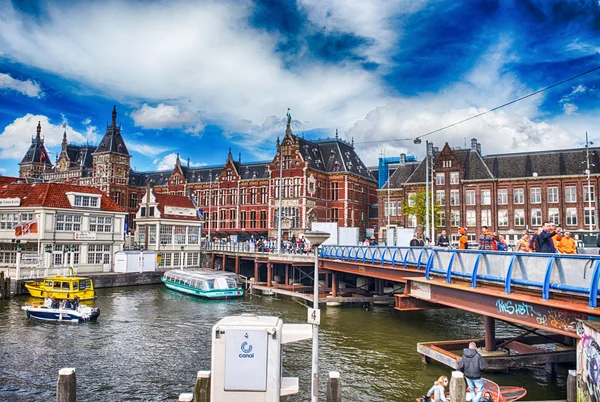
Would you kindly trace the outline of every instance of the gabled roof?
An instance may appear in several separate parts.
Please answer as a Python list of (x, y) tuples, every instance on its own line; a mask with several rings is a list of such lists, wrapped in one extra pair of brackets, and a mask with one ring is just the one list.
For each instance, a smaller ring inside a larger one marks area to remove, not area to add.
[(116, 120), (117, 114), (116, 110), (116, 106), (114, 106), (112, 114), (112, 123), (109, 127), (108, 125), (104, 136), (100, 142), (94, 153), (96, 154), (107, 153), (115, 153), (125, 155), (129, 155), (127, 148), (123, 139), (120, 132), (121, 127), (117, 125)]
[(104, 211), (121, 212), (126, 212), (101, 191), (93, 187), (79, 186), (68, 184), (49, 182), (43, 183), (17, 183), (0, 185), (0, 198), (21, 198), (20, 207), (44, 207), (73, 209), (66, 194), (68, 192), (84, 193), (101, 195), (100, 210)]
[(41, 122), (38, 122), (36, 136), (32, 138), (31, 144), (28, 150), (22, 160), (20, 164), (42, 164), (46, 166), (52, 166), (52, 163), (46, 149), (44, 145), (44, 140), (41, 136)]
[(67, 156), (69, 160), (73, 165), (82, 166), (88, 168), (92, 168), (93, 164), (93, 160), (92, 155), (96, 148), (95, 146), (85, 145), (80, 146), (76, 145), (67, 145), (66, 150)]
[(165, 207), (187, 208), (196, 210), (196, 207), (193, 201), (188, 197), (184, 196), (172, 195), (153, 192), (157, 203), (157, 207), (162, 217), (166, 219), (174, 219), (190, 221), (198, 221), (200, 220), (196, 212), (193, 217), (191, 216), (177, 215), (165, 214)]

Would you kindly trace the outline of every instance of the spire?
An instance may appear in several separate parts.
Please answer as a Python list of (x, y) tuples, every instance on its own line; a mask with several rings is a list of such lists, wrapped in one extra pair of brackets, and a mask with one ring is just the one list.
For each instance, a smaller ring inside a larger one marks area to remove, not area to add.
[(232, 159), (231, 147), (229, 147), (228, 152), (228, 159)]
[(38, 141), (41, 140), (41, 123), (42, 122), (38, 121), (37, 130), (36, 138)]
[(276, 145), (279, 146), (280, 142), (279, 136), (278, 136), (276, 141)]
[(114, 105), (112, 113), (112, 126), (114, 127), (116, 126), (116, 122), (117, 114), (116, 105)]
[(242, 164), (241, 163), (241, 152), (239, 152), (238, 159), (238, 163)]
[(288, 108), (287, 111), (286, 115), (287, 119), (286, 128), (286, 135), (289, 134), (291, 134), (291, 123), (292, 117), (290, 113), (290, 108)]
[(190, 165), (190, 159), (188, 156), (187, 162), (187, 166), (189, 169)]
[(176, 166), (180, 166), (180, 158), (179, 153), (177, 153), (176, 164)]
[[(62, 151), (64, 152), (66, 151), (67, 143), (67, 138), (66, 127), (63, 134), (62, 145)], [(65, 127), (64, 124), (63, 127)]]

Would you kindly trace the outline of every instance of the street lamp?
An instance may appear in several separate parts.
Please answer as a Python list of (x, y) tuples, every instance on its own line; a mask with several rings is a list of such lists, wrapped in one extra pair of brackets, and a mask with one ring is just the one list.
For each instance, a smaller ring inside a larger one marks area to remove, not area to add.
[(314, 402), (318, 401), (318, 378), (318, 327), (320, 322), (320, 318), (318, 300), (318, 247), (330, 237), (330, 233), (319, 231), (310, 231), (304, 233), (304, 237), (315, 247), (314, 283), (313, 292), (313, 311), (309, 311), (309, 320), (312, 321), (313, 329), (312, 362), (312, 368), (311, 372), (312, 376), (311, 393), (311, 401)]
[[(590, 165), (589, 149), (590, 145), (593, 145), (593, 142), (589, 141), (588, 137), (588, 133), (586, 131), (586, 146), (585, 144), (586, 152), (586, 170), (585, 172), (587, 176), (587, 186), (588, 208), (588, 214), (589, 230), (591, 235), (593, 228), (592, 217), (596, 218), (595, 217), (595, 207), (592, 211), (592, 197), (593, 195), (591, 189), (591, 180), (590, 176), (591, 172), (590, 167), (595, 165), (591, 164)], [(594, 213), (591, 212), (594, 211)]]

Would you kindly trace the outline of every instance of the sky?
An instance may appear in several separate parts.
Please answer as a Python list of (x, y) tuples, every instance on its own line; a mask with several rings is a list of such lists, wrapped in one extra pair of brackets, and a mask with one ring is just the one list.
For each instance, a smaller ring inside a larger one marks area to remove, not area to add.
[[(423, 158), (426, 139), (436, 146), (466, 147), (474, 137), (481, 143), (483, 154), (584, 147), (586, 131), (591, 141), (600, 141), (600, 70), (596, 70), (531, 97), (431, 135), (422, 135), (468, 118), (600, 66), (600, 0), (287, 0), (223, 0), (213, 1), (157, 0), (51, 1), (15, 0), (0, 2), (0, 175), (18, 175), (18, 165), (30, 144), (39, 120), (53, 162), (59, 152), (64, 130), (72, 144), (98, 144), (110, 121), (113, 104), (117, 107), (119, 123), (136, 171), (172, 170), (177, 154), (192, 166), (223, 165), (229, 151), (243, 162), (271, 160), (276, 152), (276, 137), (284, 137), (287, 108), (291, 109), (293, 132), (309, 139), (334, 137), (337, 128), (341, 139), (355, 142), (356, 151), (367, 165), (376, 165), (378, 156), (398, 156), (401, 152)], [(419, 146), (412, 139), (423, 136)]]

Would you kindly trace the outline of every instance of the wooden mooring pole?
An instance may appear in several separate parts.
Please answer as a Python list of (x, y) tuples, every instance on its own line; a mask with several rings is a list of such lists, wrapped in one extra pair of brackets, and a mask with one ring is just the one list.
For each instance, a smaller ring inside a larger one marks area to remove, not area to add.
[(10, 289), (11, 281), (10, 277), (5, 277), (4, 272), (0, 272), (0, 299), (6, 299), (10, 298)]
[(59, 370), (59, 375), (58, 379), (57, 384), (56, 402), (76, 402), (76, 381), (75, 368), (64, 368)]
[(197, 378), (194, 390), (194, 402), (210, 402), (211, 373), (211, 371), (198, 371)]
[(569, 370), (568, 372), (567, 385), (567, 402), (577, 402), (577, 371), (575, 370)]
[(450, 402), (462, 402), (466, 400), (466, 384), (463, 373), (459, 371), (453, 371), (451, 376), (449, 388), (450, 394)]
[(333, 372), (329, 372), (329, 375), (327, 383), (326, 402), (342, 402), (342, 388), (341, 384), (340, 373), (335, 371)]

